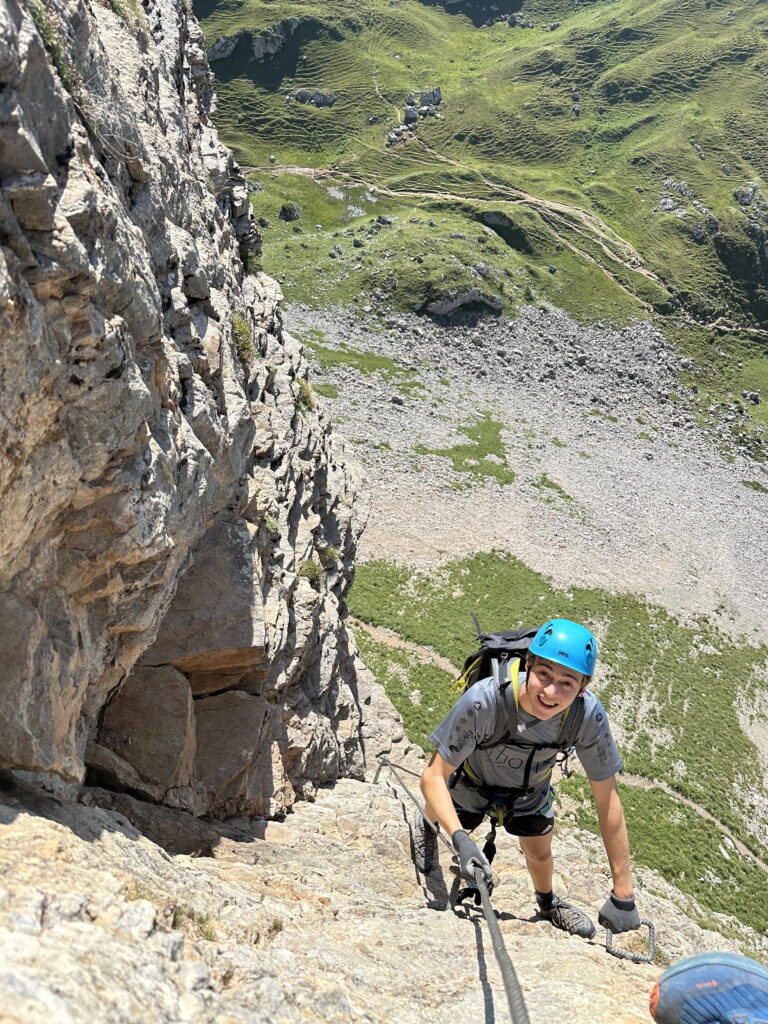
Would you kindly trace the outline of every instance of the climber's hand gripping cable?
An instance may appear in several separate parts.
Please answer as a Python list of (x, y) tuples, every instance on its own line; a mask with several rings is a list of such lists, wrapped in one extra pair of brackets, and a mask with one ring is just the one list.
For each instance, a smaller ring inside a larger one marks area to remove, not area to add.
[(487, 886), (492, 882), (492, 871), (490, 862), (479, 847), (468, 835), (465, 830), (459, 829), (454, 832), (452, 838), (453, 845), (459, 858), (461, 877), (470, 882), (475, 883), (475, 871), (478, 867), (484, 874)]

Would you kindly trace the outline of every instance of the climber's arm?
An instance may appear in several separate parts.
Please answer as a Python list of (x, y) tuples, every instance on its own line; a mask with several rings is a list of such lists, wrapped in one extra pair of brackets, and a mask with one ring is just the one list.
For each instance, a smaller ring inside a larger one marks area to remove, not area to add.
[(431, 757), (421, 777), (421, 789), (426, 802), (425, 812), (430, 821), (438, 821), (441, 827), (448, 836), (452, 836), (454, 832), (462, 827), (457, 815), (447, 784), (448, 778), (457, 768), (445, 761), (436, 751)]
[(629, 843), (623, 809), (616, 782), (616, 775), (598, 782), (589, 780), (596, 806), (601, 834), (606, 851), (613, 879), (613, 892), (620, 899), (630, 899), (633, 894), (633, 882), (631, 873)]

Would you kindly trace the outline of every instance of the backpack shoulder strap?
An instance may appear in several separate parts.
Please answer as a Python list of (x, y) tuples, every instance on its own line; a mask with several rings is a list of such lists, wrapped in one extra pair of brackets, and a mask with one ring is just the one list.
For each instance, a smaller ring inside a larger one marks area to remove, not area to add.
[(574, 744), (584, 720), (586, 711), (584, 698), (581, 693), (570, 707), (562, 724), (560, 732), (558, 736), (558, 743), (563, 750), (570, 749)]
[(497, 718), (492, 737), (482, 746), (494, 746), (500, 743), (505, 736), (516, 736), (519, 717), (518, 713), (519, 703), (519, 674), (522, 662), (519, 658), (514, 659), (510, 664), (506, 658), (493, 659), (494, 682), (497, 694)]

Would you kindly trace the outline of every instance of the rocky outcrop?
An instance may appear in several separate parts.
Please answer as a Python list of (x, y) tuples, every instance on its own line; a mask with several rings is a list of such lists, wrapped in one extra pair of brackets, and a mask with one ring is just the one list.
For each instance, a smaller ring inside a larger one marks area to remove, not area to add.
[(699, 244), (703, 244), (711, 236), (716, 236), (721, 228), (715, 215), (697, 199), (693, 190), (684, 180), (679, 182), (672, 178), (666, 178), (663, 182), (663, 189), (658, 210), (671, 214), (688, 224), (691, 237)]
[(476, 305), (484, 306), (495, 312), (501, 311), (504, 302), (499, 296), (484, 292), (477, 285), (460, 292), (456, 291), (448, 292), (438, 299), (430, 302), (424, 307), (428, 313), (438, 316), (448, 316), (461, 308)]
[(746, 232), (754, 247), (754, 265), (758, 275), (764, 275), (765, 269), (768, 264), (768, 201), (758, 183), (750, 181), (734, 190), (733, 195), (747, 221)]
[(228, 59), (234, 52), (240, 39), (247, 33), (239, 32), (229, 36), (220, 37), (206, 51), (207, 60), (211, 63), (220, 60)]
[(442, 89), (438, 86), (422, 92), (420, 95), (420, 105), (437, 106), (442, 103)]
[(371, 691), (344, 626), (344, 597), (365, 509), (357, 499), (361, 480), (314, 401), (301, 348), (282, 328), (279, 287), (249, 266), (260, 248), (245, 180), (207, 119), (214, 100), (200, 29), (180, 0), (150, 0), (137, 20), (79, 0), (26, 7), (9, 0), (0, 9), (2, 104), (0, 304), (2, 416), (0, 420), (0, 610), (5, 628), (0, 639), (0, 767), (55, 774), (78, 784), (89, 764), (94, 778), (199, 813), (280, 813), (321, 780), (363, 771), (365, 736), (372, 751), (379, 741), (375, 723), (362, 724), (361, 710)]
[(337, 100), (336, 94), (332, 92), (325, 92), (318, 90), (299, 89), (289, 94), (289, 98), (303, 104), (310, 104), (319, 108), (333, 106)]
[(260, 32), (243, 31), (217, 39), (207, 50), (207, 58), (209, 62), (213, 62), (229, 58), (234, 52), (241, 38), (248, 37), (251, 43), (252, 59), (258, 61), (270, 59), (279, 53), (296, 30), (300, 23), (298, 18), (288, 18)]
[(288, 18), (269, 28), (259, 33), (251, 33), (251, 39), (253, 58), (259, 62), (272, 57), (281, 51), (290, 37), (294, 34), (300, 22), (298, 18)]

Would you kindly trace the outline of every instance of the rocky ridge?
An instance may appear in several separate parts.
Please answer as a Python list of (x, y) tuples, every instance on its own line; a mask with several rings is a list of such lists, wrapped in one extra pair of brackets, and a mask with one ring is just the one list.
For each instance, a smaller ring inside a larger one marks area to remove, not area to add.
[(214, 100), (200, 29), (181, 1), (152, 0), (138, 16), (79, 0), (26, 7), (10, 0), (0, 8), (3, 124), (0, 273), (2, 299), (0, 516), (0, 607), (4, 623), (0, 691), (0, 767), (79, 784), (89, 768), (92, 779), (200, 814), (281, 813), (321, 781), (364, 770), (365, 757), (400, 730), (394, 712), (383, 704), (383, 730), (362, 715), (373, 691), (345, 627), (343, 601), (366, 511), (359, 470), (347, 456), (312, 394), (300, 345), (283, 329), (278, 286), (250, 267), (260, 248), (245, 180), (208, 120)]
[[(85, 1019), (101, 1024), (135, 1021), (253, 1024), (308, 1021), (430, 1022), (441, 1016), (478, 1021), (506, 1014), (506, 1002), (485, 925), (475, 909), (454, 905), (459, 882), (446, 849), (440, 848), (440, 866), (422, 880), (410, 862), (408, 821), (412, 813), (383, 777), (377, 785), (349, 779), (319, 790), (315, 803), (301, 803), (283, 823), (254, 820), (208, 827), (207, 839), (191, 830), (202, 822), (145, 804), (141, 832), (125, 816), (130, 798), (113, 797), (114, 809), (94, 806), (103, 800), (98, 791), (84, 791), (80, 798), (91, 805), (42, 799), (17, 787), (0, 794), (0, 951), (4, 966), (0, 988), (0, 1013), (29, 1024), (66, 1024)], [(641, 1024), (648, 1020), (648, 996), (663, 963), (711, 948), (736, 950), (736, 943), (699, 927), (681, 914), (700, 915), (702, 910), (651, 872), (641, 872), (638, 889), (642, 912), (657, 923), (658, 964), (637, 966), (609, 957), (601, 946), (602, 931), (590, 942), (567, 936), (535, 918), (529, 880), (516, 843), (500, 842), (494, 900), (505, 942), (517, 969), (532, 1022), (564, 1018), (579, 1024)], [(556, 886), (595, 917), (610, 883), (594, 837), (563, 827), (556, 838)], [(163, 834), (170, 853), (146, 836), (162, 815), (170, 819)]]

